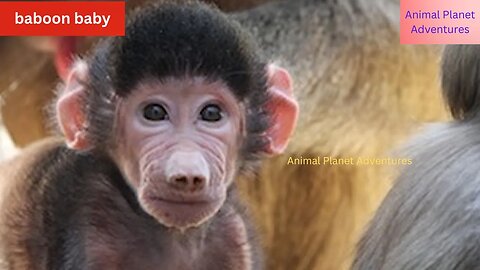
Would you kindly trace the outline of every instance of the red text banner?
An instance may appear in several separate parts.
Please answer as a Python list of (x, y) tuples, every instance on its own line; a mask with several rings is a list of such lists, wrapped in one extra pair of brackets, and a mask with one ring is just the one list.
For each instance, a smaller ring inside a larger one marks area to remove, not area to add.
[(120, 36), (124, 35), (125, 29), (125, 1), (33, 1), (8, 1), (6, 2), (0, 2), (0, 36)]

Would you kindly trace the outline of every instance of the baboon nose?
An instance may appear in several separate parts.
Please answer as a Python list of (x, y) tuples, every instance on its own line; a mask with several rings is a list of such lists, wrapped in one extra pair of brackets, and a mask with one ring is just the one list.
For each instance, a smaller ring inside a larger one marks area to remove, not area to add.
[(169, 186), (178, 190), (193, 192), (191, 191), (199, 191), (205, 189), (208, 185), (210, 173), (209, 172), (209, 167), (203, 156), (198, 152), (186, 152), (178, 151), (173, 153), (166, 164), (166, 180)]

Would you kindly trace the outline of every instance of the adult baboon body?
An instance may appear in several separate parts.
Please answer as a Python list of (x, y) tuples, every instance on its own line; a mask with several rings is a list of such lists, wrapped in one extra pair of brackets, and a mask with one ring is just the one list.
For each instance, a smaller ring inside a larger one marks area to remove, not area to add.
[[(289, 157), (309, 156), (356, 157), (383, 157), (416, 127), (418, 123), (442, 118), (446, 115), (438, 93), (437, 66), (440, 49), (434, 47), (399, 45), (398, 1), (324, 1), (306, 0), (270, 4), (238, 15), (264, 45), (272, 59), (279, 59), (282, 65), (289, 67), (295, 82), (295, 90), (302, 109), (296, 133), (290, 147), (290, 154), (267, 163), (261, 176), (262, 181), (245, 182), (247, 193), (259, 209), (257, 214), (265, 229), (268, 248), (270, 252), (270, 269), (346, 269), (359, 234), (370, 215), (376, 208), (390, 185), (382, 166), (348, 166), (334, 165), (310, 166), (286, 165)], [(269, 30), (272, 25), (278, 26), (282, 31)]]
[[(380, 166), (309, 166), (287, 165), (287, 157), (292, 156), (374, 157), (382, 156), (405, 137), (420, 122), (444, 118), (445, 114), (438, 92), (437, 73), (438, 51), (435, 47), (399, 45), (398, 1), (388, 0), (379, 1), (339, 0), (331, 1), (315, 0), (272, 2), (234, 15), (254, 34), (271, 59), (276, 59), (291, 70), (295, 88), (302, 110), (296, 134), (291, 142), (288, 155), (266, 163), (258, 181), (244, 181), (240, 184), (251, 202), (264, 237), (270, 269), (345, 269), (349, 264), (354, 245), (362, 228), (390, 185)], [(35, 74), (18, 83), (18, 88), (5, 95), (7, 103), (2, 110), (5, 122), (18, 144), (22, 145), (46, 134), (44, 130), (25, 132), (25, 127), (40, 122), (38, 112), (54, 83), (47, 79), (44, 93), (28, 88), (46, 76), (41, 74), (35, 79)], [(7, 89), (20, 69), (12, 72), (8, 80), (0, 79), (0, 89)], [(20, 104), (35, 101), (36, 111), (26, 112), (31, 106)], [(53, 73), (53, 67), (47, 62), (50, 67), (39, 72)], [(8, 66), (14, 59), (0, 64)]]

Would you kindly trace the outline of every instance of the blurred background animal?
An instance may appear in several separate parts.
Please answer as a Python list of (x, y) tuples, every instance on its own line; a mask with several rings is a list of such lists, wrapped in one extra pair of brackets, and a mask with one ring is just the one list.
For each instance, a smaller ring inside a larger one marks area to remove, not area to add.
[(358, 246), (353, 266), (354, 270), (386, 269), (390, 270), (411, 269), (436, 269), (443, 270), (456, 269), (461, 270), (478, 269), (480, 262), (478, 255), (480, 243), (478, 235), (478, 223), (480, 219), (479, 202), (480, 195), (478, 170), (480, 149), (479, 132), (480, 47), (479, 45), (447, 45), (444, 52), (441, 67), (441, 78), (443, 95), (454, 120), (427, 126), (424, 131), (411, 140), (405, 150), (412, 160), (412, 166), (402, 169), (392, 188), (371, 221)]

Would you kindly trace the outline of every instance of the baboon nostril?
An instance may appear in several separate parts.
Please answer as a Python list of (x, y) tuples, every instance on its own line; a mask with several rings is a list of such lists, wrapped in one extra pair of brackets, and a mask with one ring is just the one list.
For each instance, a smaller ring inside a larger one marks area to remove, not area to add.
[(172, 177), (169, 182), (170, 184), (176, 188), (180, 189), (191, 190), (198, 190), (203, 188), (205, 184), (205, 178), (200, 176), (175, 176), (177, 177)]
[(203, 185), (204, 181), (204, 179), (200, 177), (194, 177), (193, 182), (193, 183), (195, 187), (199, 187)]
[(174, 180), (175, 184), (182, 186), (184, 186), (188, 185), (188, 181), (187, 177), (183, 176), (181, 177), (176, 177)]

